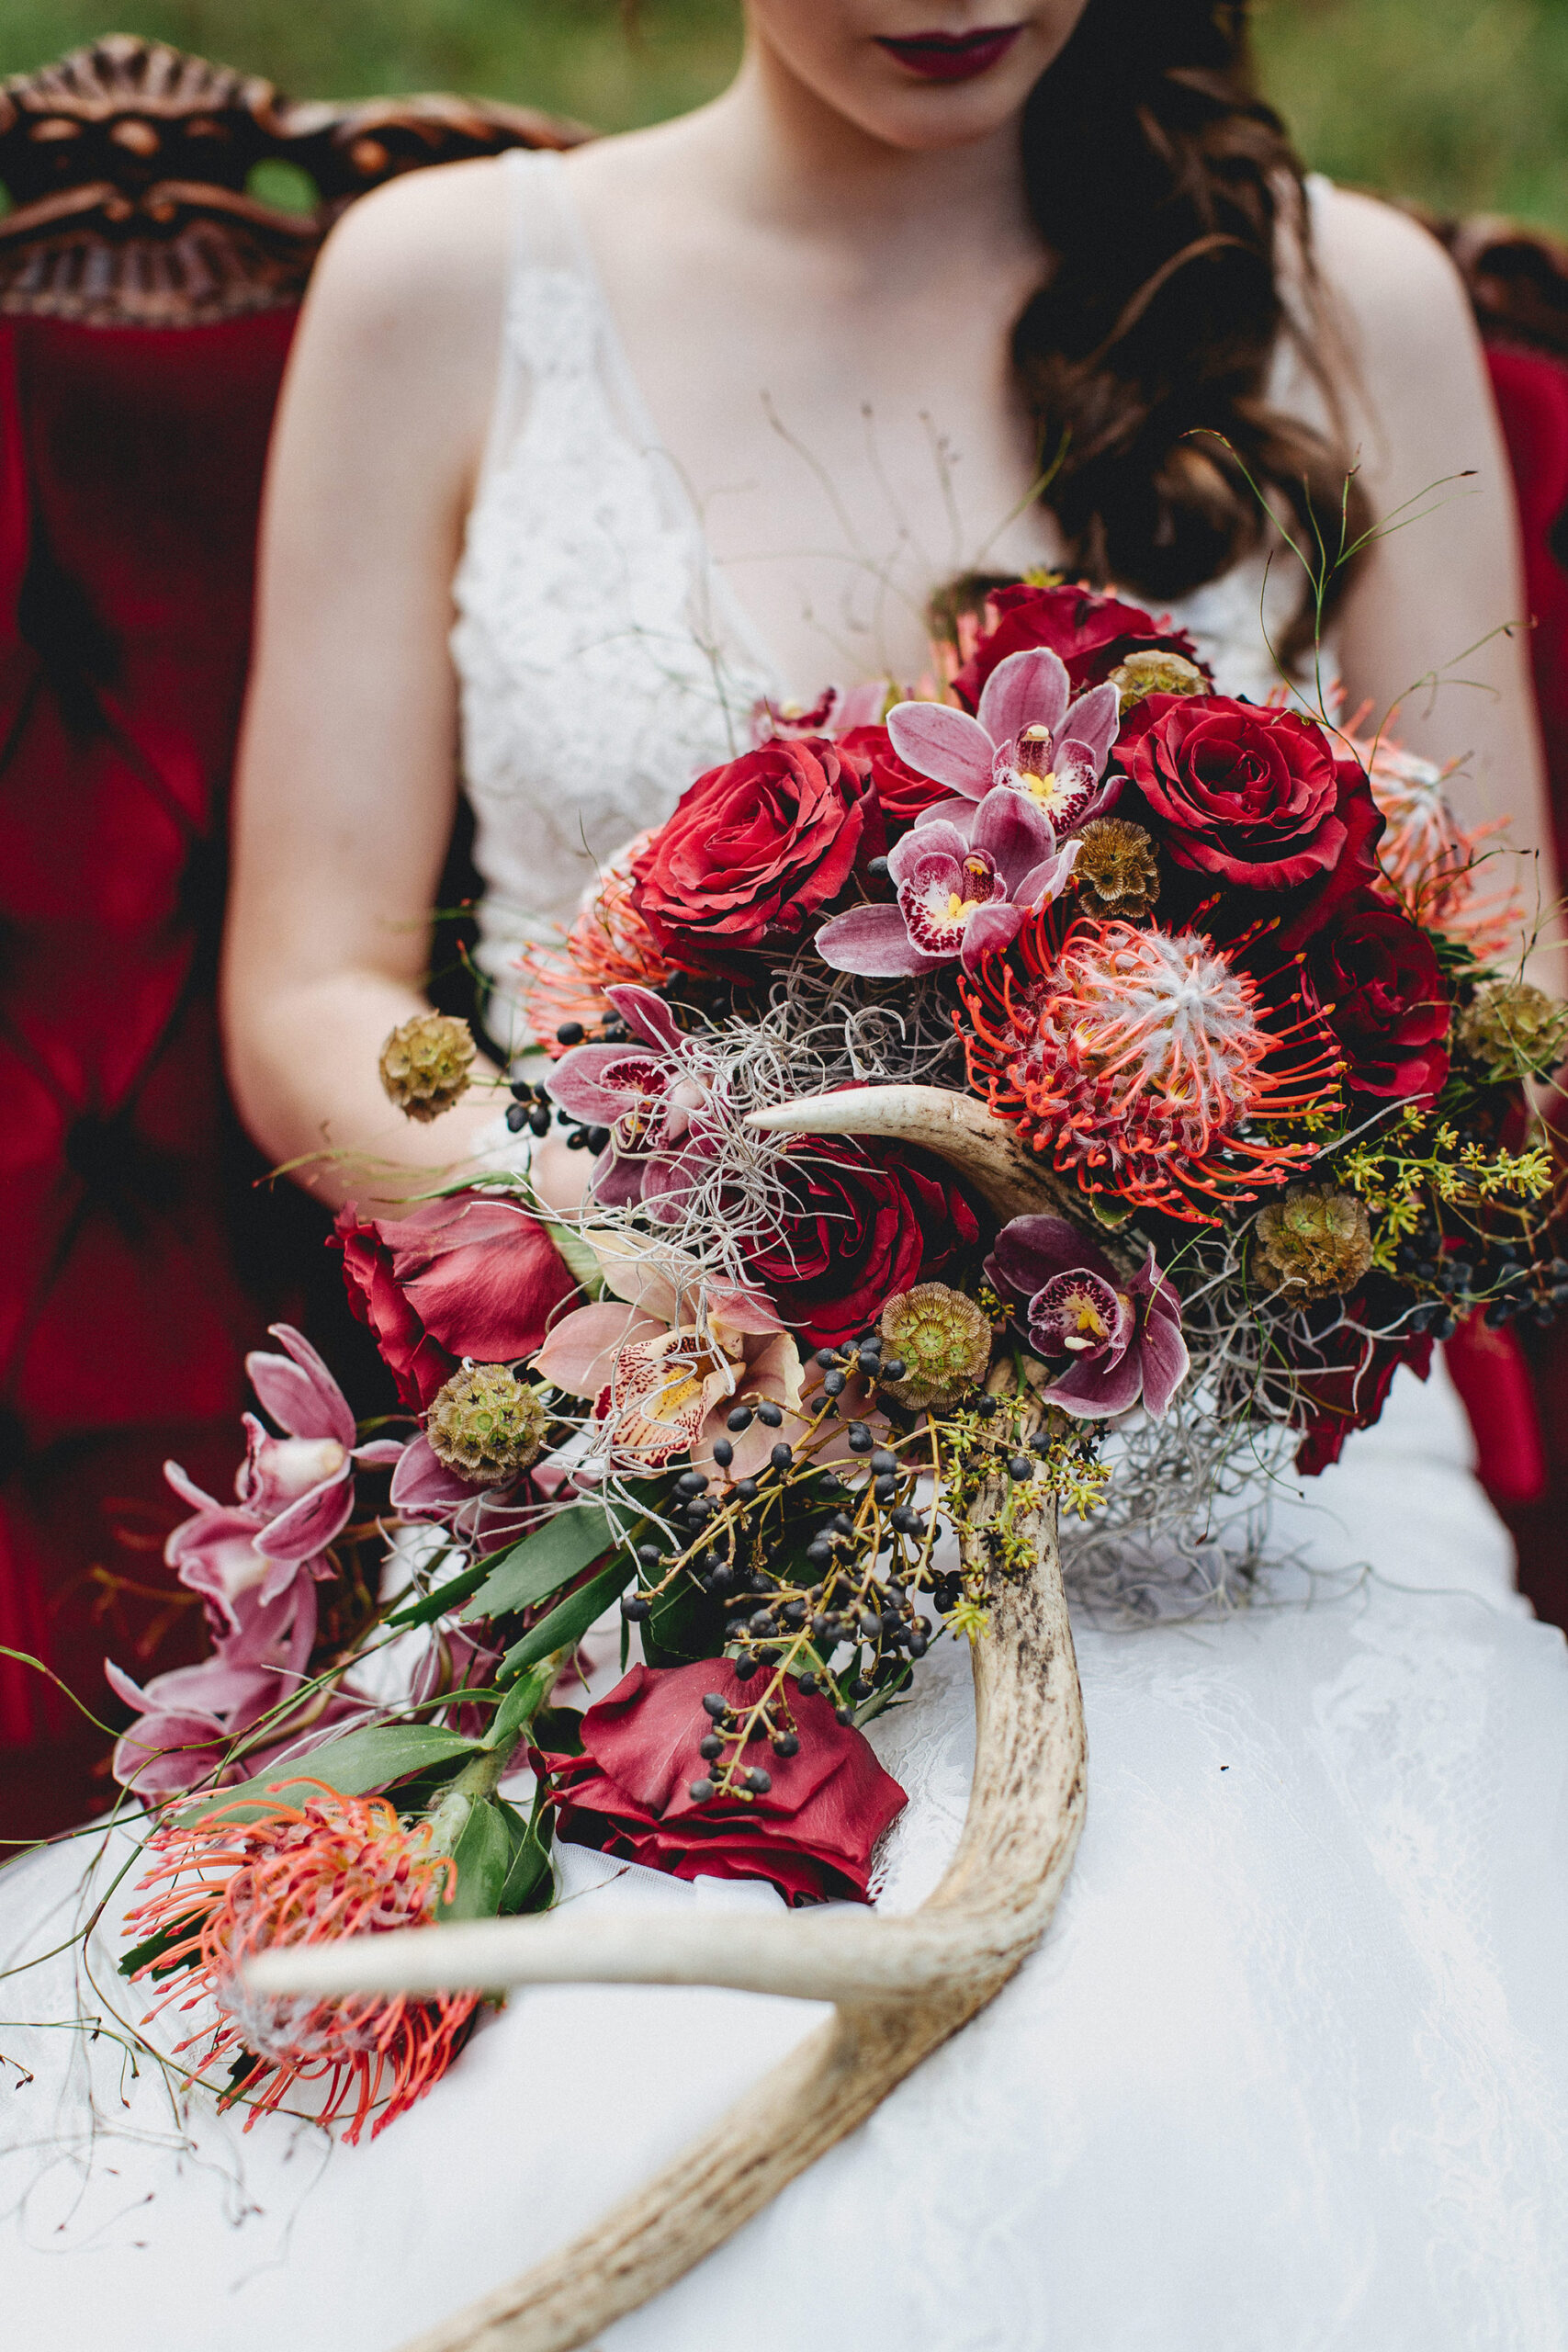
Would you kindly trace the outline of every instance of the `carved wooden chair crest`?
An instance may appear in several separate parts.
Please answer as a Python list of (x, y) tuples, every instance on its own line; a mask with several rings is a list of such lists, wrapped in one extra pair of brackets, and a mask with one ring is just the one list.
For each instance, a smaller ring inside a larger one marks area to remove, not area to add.
[[(131, 37), (110, 37), (0, 89), (0, 176), (15, 209), (0, 225), (0, 311), (107, 325), (190, 326), (299, 302), (325, 228), (355, 197), (405, 171), (521, 146), (564, 148), (588, 132), (522, 107), (436, 96), (344, 105), (287, 103), (267, 82)], [(283, 164), (308, 176), (319, 200), (310, 213), (282, 209), (253, 191), (259, 166)]]

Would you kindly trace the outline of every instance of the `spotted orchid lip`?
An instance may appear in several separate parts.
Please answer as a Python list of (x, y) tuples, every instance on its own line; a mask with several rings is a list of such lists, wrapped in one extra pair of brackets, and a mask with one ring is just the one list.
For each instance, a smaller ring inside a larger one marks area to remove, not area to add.
[(974, 79), (990, 70), (1007, 54), (1025, 28), (1022, 23), (977, 28), (971, 33), (956, 35), (935, 29), (906, 37), (877, 37), (877, 44), (915, 74), (928, 81), (953, 83)]

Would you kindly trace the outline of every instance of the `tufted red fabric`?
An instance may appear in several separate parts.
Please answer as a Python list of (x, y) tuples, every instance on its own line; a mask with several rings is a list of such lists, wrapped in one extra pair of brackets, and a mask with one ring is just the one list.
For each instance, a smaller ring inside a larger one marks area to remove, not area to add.
[[(294, 319), (276, 311), (179, 334), (86, 328), (39, 319), (0, 322), (0, 1643), (62, 1656), (59, 1619), (92, 1548), (76, 1504), (95, 1485), (95, 1451), (115, 1451), (118, 1503), (154, 1515), (162, 1506), (158, 1430), (178, 1424), (189, 1444), (221, 1426), (231, 1453), (243, 1387), (241, 1355), (265, 1325), (276, 1251), (223, 1092), (212, 992), (222, 899), (227, 786), (246, 662), (255, 518), (266, 435)], [(35, 1677), (0, 1658), (0, 1741), (60, 1725)], [(145, 1432), (137, 1470), (118, 1441), (125, 1431)], [(99, 1705), (96, 1676), (78, 1685)]]
[(1489, 370), (1511, 462), (1518, 503), (1531, 630), (1530, 653), (1551, 785), (1560, 868), (1568, 876), (1568, 366), (1546, 354), (1495, 344), (1487, 352)]
[[(1498, 341), (1487, 350), (1488, 366), (1515, 480), (1520, 519), (1531, 632), (1530, 651), (1551, 791), (1560, 870), (1568, 877), (1568, 365), (1549, 354)], [(1519, 1550), (1521, 1584), (1542, 1616), (1568, 1624), (1568, 1330), (1559, 1328), (1530, 1347), (1532, 1384), (1544, 1428), (1543, 1476), (1507, 1483), (1495, 1448), (1490, 1462), (1483, 1443), (1483, 1472), (1513, 1529)], [(1498, 1367), (1478, 1359), (1461, 1385), (1481, 1429)]]

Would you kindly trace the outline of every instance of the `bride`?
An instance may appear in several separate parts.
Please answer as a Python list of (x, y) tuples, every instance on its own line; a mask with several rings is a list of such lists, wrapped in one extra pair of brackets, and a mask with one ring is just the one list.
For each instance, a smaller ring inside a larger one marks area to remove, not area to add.
[[(745, 64), (724, 97), (686, 119), (580, 150), (416, 174), (355, 208), (323, 254), (292, 366), (272, 466), (225, 986), (232, 1082), (254, 1136), (334, 1203), (501, 1147), (482, 1094), (431, 1130), (393, 1129), (374, 1073), (381, 1040), (415, 1009), (459, 764), (475, 810), (492, 1034), (507, 1043), (509, 964), (615, 850), (748, 735), (758, 702), (812, 704), (826, 683), (921, 675), (931, 597), (956, 576), (1047, 567), (1111, 581), (1190, 628), (1225, 691), (1263, 696), (1303, 639), (1303, 588), (1218, 430), (1288, 523), (1336, 514), (1346, 468), (1384, 530), (1359, 559), (1329, 624), (1348, 709), (1394, 706), (1406, 744), (1464, 763), (1452, 786), (1466, 824), (1503, 818), (1545, 867), (1544, 794), (1519, 632), (1523, 604), (1504, 458), (1467, 307), (1438, 247), (1401, 215), (1301, 176), (1272, 117), (1245, 94), (1239, 8), (1200, 0), (1010, 0), (1004, 20), (972, 0), (748, 0)], [(996, 2004), (702, 2269), (603, 2336), (604, 2352), (682, 2352), (705, 2343), (982, 2352), (1559, 2350), (1568, 2339), (1568, 2253), (1559, 2226), (1568, 2133), (1564, 1655), (1513, 1592), (1507, 1542), (1470, 1476), (1464, 1424), (1440, 1371), (1423, 1390), (1402, 1374), (1385, 1416), (1323, 1479), (1281, 1494), (1256, 1606), (1223, 1619), (1077, 1627), (1091, 1758), (1089, 1826), (1050, 1936)], [(307, 2126), (173, 2117), (154, 2078), (57, 2034), (0, 2041), (32, 2068), (29, 2140), (5, 2175), (19, 2216), (6, 2285), (24, 2340), (179, 2352), (292, 2342), (385, 2352), (541, 2256), (641, 2182), (817, 2021), (814, 2010), (736, 1994), (577, 1987), (516, 1996), (426, 2101), (370, 2147), (324, 2155)], [(911, 1795), (883, 1867), (884, 1907), (912, 1906), (937, 1879), (963, 1817), (973, 1731), (964, 1661), (943, 1644), (912, 1702), (873, 1726), (881, 1757)], [(673, 1882), (566, 1849), (564, 1894), (592, 1906), (772, 1905), (769, 1890)], [(14, 1872), (7, 1915), (21, 1959), (67, 1933), (81, 1862), (56, 1851)], [(31, 2018), (64, 2014), (59, 1962), (23, 1976)], [(544, 1152), (538, 1178), (566, 1199), (578, 1168)]]

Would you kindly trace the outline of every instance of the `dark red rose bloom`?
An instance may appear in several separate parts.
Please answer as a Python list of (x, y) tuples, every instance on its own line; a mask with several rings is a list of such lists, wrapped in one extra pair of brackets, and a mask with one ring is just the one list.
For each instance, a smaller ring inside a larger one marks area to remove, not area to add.
[(928, 1157), (888, 1143), (833, 1137), (805, 1140), (790, 1162), (790, 1199), (782, 1233), (759, 1244), (750, 1261), (756, 1280), (771, 1295), (784, 1322), (814, 1346), (837, 1345), (869, 1328), (888, 1295), (938, 1276), (954, 1255), (976, 1242), (979, 1223), (970, 1201), (947, 1170)]
[(1369, 889), (1342, 901), (1313, 940), (1308, 957), (1313, 985), (1348, 1060), (1347, 1084), (1359, 1092), (1431, 1103), (1447, 1080), (1450, 999), (1434, 950), (1427, 935), (1403, 914)]
[(464, 1358), (503, 1364), (533, 1354), (544, 1341), (551, 1311), (573, 1295), (578, 1285), (542, 1225), (506, 1202), (468, 1193), (418, 1204), (405, 1217), (360, 1219), (352, 1203), (340, 1211), (331, 1242), (343, 1250), (350, 1306), (374, 1335), (405, 1406), (423, 1411)]
[(925, 811), (954, 797), (953, 789), (908, 767), (893, 750), (885, 725), (868, 725), (851, 729), (838, 741), (837, 747), (845, 763), (869, 777), (885, 821), (886, 842), (890, 845)]
[(1397, 1369), (1406, 1363), (1422, 1381), (1428, 1377), (1434, 1343), (1430, 1333), (1415, 1333), (1391, 1340), (1375, 1338), (1362, 1326), (1386, 1322), (1409, 1295), (1379, 1286), (1379, 1295), (1358, 1294), (1334, 1309), (1335, 1329), (1316, 1342), (1298, 1368), (1307, 1373), (1308, 1400), (1298, 1423), (1305, 1434), (1294, 1460), (1302, 1475), (1315, 1476), (1338, 1459), (1350, 1432), (1374, 1425), (1381, 1416)]
[(1366, 779), (1353, 761), (1339, 761), (1321, 727), (1294, 712), (1250, 706), (1222, 696), (1180, 697), (1149, 696), (1149, 725), (1133, 752), (1132, 771), (1161, 842), (1177, 863), (1219, 880), (1272, 893), (1320, 882), (1351, 855), (1371, 879), (1371, 843), (1382, 830)]
[(1102, 681), (1134, 650), (1166, 650), (1179, 653), (1212, 675), (1187, 631), (1166, 627), (1142, 609), (1076, 584), (1044, 588), (1021, 583), (994, 591), (987, 604), (997, 620), (953, 682), (962, 706), (973, 713), (990, 673), (1010, 654), (1041, 646), (1055, 652), (1066, 666), (1074, 695)]
[(877, 805), (867, 778), (824, 740), (773, 741), (698, 778), (634, 865), (632, 900), (670, 961), (689, 971), (744, 977), (747, 955), (797, 940), (808, 920), (838, 896), (856, 865), (879, 853), (883, 844)]
[(761, 1759), (773, 1786), (749, 1802), (693, 1800), (689, 1785), (710, 1771), (698, 1749), (710, 1726), (701, 1702), (709, 1691), (743, 1710), (748, 1693), (726, 1658), (664, 1669), (638, 1666), (582, 1716), (582, 1755), (543, 1754), (536, 1761), (550, 1775), (559, 1838), (688, 1879), (703, 1876), (767, 1880), (792, 1903), (866, 1895), (870, 1860), (877, 1839), (906, 1804), (906, 1793), (882, 1769), (863, 1734), (838, 1723), (829, 1699), (789, 1687), (789, 1702), (801, 1744), (796, 1755), (784, 1758), (762, 1745), (749, 1752), (748, 1763)]

